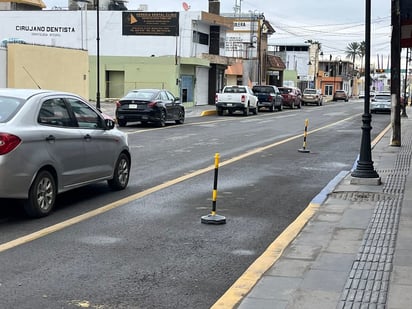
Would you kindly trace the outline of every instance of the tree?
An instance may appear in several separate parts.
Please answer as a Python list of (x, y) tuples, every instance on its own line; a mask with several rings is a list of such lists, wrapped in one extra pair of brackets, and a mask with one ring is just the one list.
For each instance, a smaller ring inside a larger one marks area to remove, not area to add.
[(357, 42), (353, 42), (348, 44), (345, 51), (346, 57), (346, 58), (350, 58), (352, 61), (352, 84), (353, 85), (355, 81), (354, 71), (355, 67), (355, 62), (356, 58), (359, 54), (361, 46), (361, 44)]
[(362, 72), (364, 57), (365, 57), (366, 49), (366, 45), (365, 41), (364, 41), (360, 42), (360, 43), (358, 55), (361, 59), (361, 70)]
[(355, 65), (356, 56), (359, 56), (361, 45), (361, 44), (357, 42), (353, 42), (348, 44), (345, 51), (346, 57), (347, 58), (352, 60), (353, 65)]

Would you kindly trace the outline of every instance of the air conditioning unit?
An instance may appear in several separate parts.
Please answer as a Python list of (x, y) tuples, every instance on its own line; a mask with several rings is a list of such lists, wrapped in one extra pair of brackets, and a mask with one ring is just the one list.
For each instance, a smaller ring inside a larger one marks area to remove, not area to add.
[(324, 72), (323, 76), (325, 77), (329, 77), (329, 73), (328, 72)]

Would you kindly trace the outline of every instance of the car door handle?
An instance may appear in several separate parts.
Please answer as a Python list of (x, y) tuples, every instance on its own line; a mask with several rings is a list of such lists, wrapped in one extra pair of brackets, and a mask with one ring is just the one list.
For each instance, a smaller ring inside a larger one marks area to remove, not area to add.
[(46, 137), (46, 141), (50, 142), (54, 142), (56, 139), (54, 135), (50, 135)]
[(87, 134), (84, 136), (85, 141), (86, 140), (91, 140), (92, 139), (91, 135)]

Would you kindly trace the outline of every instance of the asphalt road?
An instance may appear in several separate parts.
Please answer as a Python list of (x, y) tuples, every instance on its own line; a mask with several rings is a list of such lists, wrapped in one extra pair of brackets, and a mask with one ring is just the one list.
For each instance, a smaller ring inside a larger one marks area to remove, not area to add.
[[(328, 104), (320, 107), (306, 106), (299, 110), (289, 110), (246, 117), (240, 115), (217, 117), (188, 118), (183, 126), (170, 125), (162, 129), (149, 126), (133, 125), (123, 129), (128, 132), (133, 156), (131, 181), (126, 191), (112, 193), (104, 183), (73, 191), (59, 196), (57, 210), (49, 217), (38, 220), (27, 220), (12, 201), (1, 200), (0, 225), (0, 308), (209, 308), (265, 249), (282, 232), (337, 173), (352, 168), (360, 148), (362, 103), (357, 101)], [(217, 207), (218, 214), (225, 216), (227, 223), (223, 225), (207, 225), (200, 222), (201, 217), (210, 213), (212, 204), (214, 157), (217, 152), (220, 156)], [(386, 114), (373, 115), (372, 138), (390, 123), (390, 116)], [(307, 147), (311, 153), (301, 153), (305, 119), (309, 120)]]

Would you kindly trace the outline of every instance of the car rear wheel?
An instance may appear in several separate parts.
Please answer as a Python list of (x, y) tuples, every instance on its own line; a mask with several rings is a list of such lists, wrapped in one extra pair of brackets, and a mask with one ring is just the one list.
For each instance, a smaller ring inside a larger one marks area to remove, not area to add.
[(24, 202), (24, 208), (27, 215), (31, 217), (38, 218), (46, 216), (50, 213), (54, 206), (56, 198), (57, 190), (55, 180), (53, 176), (48, 170), (43, 170), (39, 172), (30, 188), (29, 193), (28, 199)]
[(157, 123), (158, 126), (160, 127), (164, 127), (166, 124), (166, 114), (164, 110), (161, 110), (160, 113), (159, 119)]
[(274, 105), (272, 104), (269, 108), (270, 113), (271, 112), (274, 112)]
[(248, 106), (244, 108), (243, 113), (244, 116), (248, 116), (250, 111), (249, 106)]
[(108, 184), (111, 189), (116, 191), (125, 189), (127, 186), (129, 180), (130, 170), (130, 160), (128, 156), (124, 153), (120, 154), (115, 167), (114, 174), (112, 179), (108, 180)]

